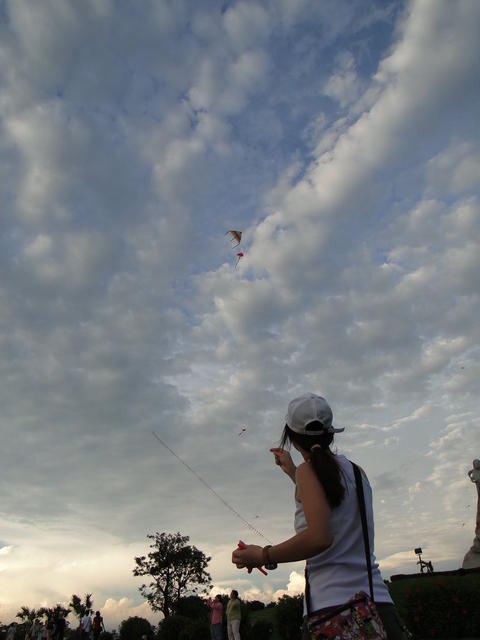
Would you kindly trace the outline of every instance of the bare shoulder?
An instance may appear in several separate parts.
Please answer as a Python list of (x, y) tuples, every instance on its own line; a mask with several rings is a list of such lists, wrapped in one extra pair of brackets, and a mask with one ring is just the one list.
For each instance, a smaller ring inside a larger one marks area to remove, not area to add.
[(315, 478), (316, 481), (317, 477), (315, 471), (312, 465), (308, 462), (303, 462), (297, 467), (296, 474), (297, 483), (308, 482)]

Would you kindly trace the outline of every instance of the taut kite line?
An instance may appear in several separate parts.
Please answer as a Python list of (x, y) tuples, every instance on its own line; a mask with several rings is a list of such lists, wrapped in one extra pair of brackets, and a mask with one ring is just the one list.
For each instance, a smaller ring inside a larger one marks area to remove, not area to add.
[(200, 477), (196, 471), (192, 468), (171, 449), (158, 435), (155, 431), (151, 431), (160, 444), (165, 448), (180, 462), (225, 506), (251, 530), (269, 543), (273, 544), (270, 540), (251, 524), (217, 493), (204, 479)]

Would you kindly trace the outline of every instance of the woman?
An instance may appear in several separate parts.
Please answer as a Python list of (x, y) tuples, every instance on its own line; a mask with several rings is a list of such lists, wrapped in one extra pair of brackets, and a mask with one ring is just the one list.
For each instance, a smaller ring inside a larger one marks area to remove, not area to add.
[(222, 598), (220, 594), (217, 594), (214, 599), (208, 599), (207, 603), (210, 609), (211, 613), (211, 640), (222, 640), (223, 636), (223, 609)]
[(241, 640), (240, 632), (241, 614), (241, 604), (238, 598), (238, 593), (236, 590), (232, 590), (230, 594), (230, 598), (227, 604), (226, 612), (227, 622), (227, 628), (228, 640)]
[[(303, 614), (310, 612), (310, 619), (323, 619), (336, 608), (346, 603), (358, 592), (369, 593), (369, 581), (366, 563), (364, 540), (353, 468), (351, 463), (343, 456), (334, 454), (330, 449), (334, 434), (345, 430), (333, 428), (333, 413), (325, 398), (309, 393), (290, 401), (280, 448), (271, 449), (276, 463), (292, 480), (296, 487), (295, 535), (282, 543), (264, 548), (254, 545), (232, 551), (232, 560), (238, 568), (262, 566), (273, 568), (279, 563), (306, 560), (307, 590)], [(395, 609), (374, 557), (373, 548), (374, 531), (371, 489), (367, 478), (362, 470), (362, 479), (368, 527), (374, 601), (390, 640), (405, 639), (404, 626)], [(303, 455), (304, 462), (296, 468), (289, 453), (284, 448), (288, 442)]]

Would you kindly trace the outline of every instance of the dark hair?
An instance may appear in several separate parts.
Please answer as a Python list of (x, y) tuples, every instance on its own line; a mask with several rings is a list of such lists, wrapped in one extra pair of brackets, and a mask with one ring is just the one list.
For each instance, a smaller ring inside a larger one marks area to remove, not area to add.
[(231, 592), (234, 596), (234, 598), (238, 598), (238, 591), (233, 589), (232, 590)]
[[(343, 500), (345, 493), (345, 489), (341, 481), (341, 470), (334, 456), (329, 447), (333, 440), (333, 434), (324, 433), (319, 435), (298, 434), (285, 425), (281, 440), (280, 447), (284, 448), (287, 443), (294, 443), (311, 454), (311, 463), (320, 482), (324, 489), (330, 508), (333, 509), (339, 506)], [(313, 431), (320, 430), (322, 426), (321, 423), (315, 421), (308, 425)], [(317, 447), (311, 448), (314, 445), (320, 445)]]

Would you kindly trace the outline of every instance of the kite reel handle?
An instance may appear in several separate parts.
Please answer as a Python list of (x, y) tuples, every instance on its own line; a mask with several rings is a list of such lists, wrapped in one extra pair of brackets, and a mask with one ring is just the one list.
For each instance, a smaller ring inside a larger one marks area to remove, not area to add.
[[(247, 545), (242, 541), (240, 539), (238, 543), (238, 548), (241, 549), (245, 549)], [(266, 571), (264, 570), (262, 566), (258, 566), (260, 567), (256, 567), (262, 574), (266, 576), (268, 575)], [(252, 572), (252, 568), (250, 567), (247, 569), (249, 574)]]

